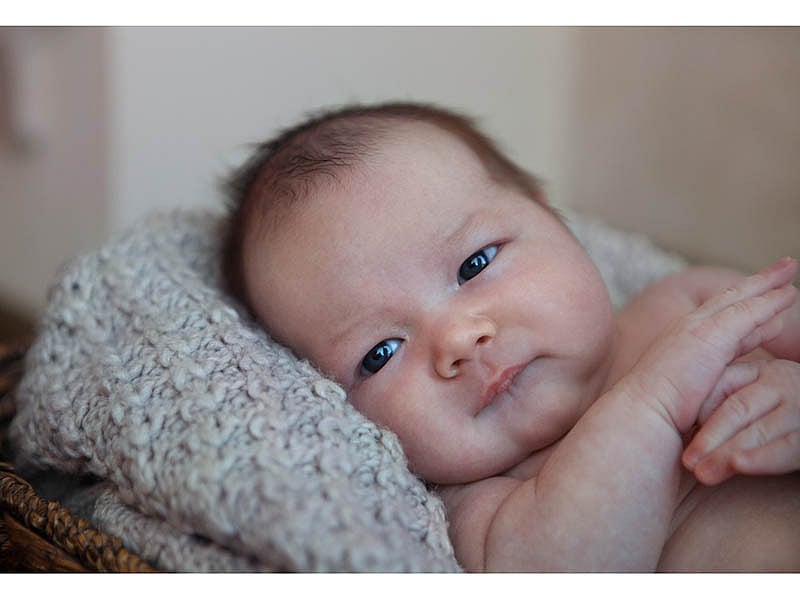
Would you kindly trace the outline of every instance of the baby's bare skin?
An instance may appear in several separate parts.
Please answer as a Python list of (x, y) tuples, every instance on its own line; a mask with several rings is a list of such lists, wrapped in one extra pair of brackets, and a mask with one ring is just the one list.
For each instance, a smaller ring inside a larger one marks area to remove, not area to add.
[[(661, 571), (705, 572), (724, 571), (797, 571), (800, 567), (800, 473), (771, 477), (755, 477), (736, 476), (715, 486), (703, 486), (689, 471), (683, 471), (679, 499), (673, 515), (669, 536), (664, 546), (658, 566)], [(692, 297), (702, 300), (711, 290), (697, 290), (689, 274), (663, 283), (643, 296), (620, 315), (627, 331), (647, 332), (648, 336), (657, 337), (664, 322), (676, 317), (681, 305), (679, 297), (686, 297), (688, 304), (687, 309), (692, 308)], [(766, 357), (767, 353), (761, 348), (740, 360), (758, 360)], [(716, 287), (720, 289), (734, 277), (720, 271)], [(715, 282), (704, 273), (703, 286)], [(663, 298), (670, 298), (674, 294), (675, 302), (663, 303)], [(641, 345), (641, 341), (631, 340), (633, 348)]]
[[(657, 571), (678, 572), (797, 572), (800, 568), (800, 473), (771, 477), (755, 477), (736, 476), (716, 486), (705, 486), (699, 483), (689, 471), (683, 471), (680, 490), (669, 528), (669, 533), (657, 565)], [(458, 515), (459, 502), (474, 484), (442, 488), (441, 494), (447, 504), (452, 528), (468, 522), (472, 514)], [(551, 452), (551, 448), (534, 455), (504, 475), (521, 481), (535, 477), (541, 465)], [(474, 505), (469, 511), (481, 512)], [(450, 534), (457, 538), (458, 532), (454, 531)]]
[(797, 572), (800, 568), (800, 477), (797, 473), (774, 477), (756, 477), (736, 476), (716, 486), (704, 486), (698, 483), (690, 473), (686, 472), (682, 484), (686, 490), (674, 513), (670, 533), (659, 560), (658, 571), (695, 572), (740, 571), (782, 571)]
[[(756, 477), (736, 476), (715, 486), (704, 486), (688, 471), (683, 471), (679, 499), (673, 515), (669, 536), (664, 546), (658, 566), (661, 571), (705, 572), (724, 571), (797, 571), (800, 567), (800, 473), (772, 477)], [(690, 275), (660, 284), (658, 289), (645, 294), (619, 316), (626, 322), (626, 330), (644, 332), (653, 337), (659, 334), (658, 328), (663, 322), (675, 317), (682, 304), (678, 301), (671, 303), (672, 309), (656, 297), (685, 296), (691, 307), (691, 298), (699, 295)], [(766, 357), (767, 353), (761, 348), (740, 360), (758, 360)], [(722, 272), (717, 286), (720, 290), (730, 279)], [(700, 300), (711, 290), (699, 290)], [(711, 281), (704, 274), (703, 285), (708, 286)], [(643, 319), (645, 315), (652, 317), (658, 314), (657, 320)]]
[[(689, 470), (681, 471), (679, 487), (666, 538), (656, 570), (676, 572), (759, 571), (800, 571), (800, 473), (777, 476), (756, 477), (736, 476), (716, 485), (708, 486), (701, 484)], [(618, 314), (618, 357), (609, 375), (609, 387), (632, 368), (643, 352), (671, 323), (694, 308), (709, 295), (736, 279), (736, 274), (705, 269), (700, 273), (690, 271), (657, 283), (640, 295)], [(459, 486), (448, 486), (440, 490), (448, 509), (454, 539), (464, 538), (464, 527), (471, 530), (484, 511), (478, 504), (484, 500), (486, 513), (496, 510), (498, 497), (504, 494), (504, 486), (499, 484), (493, 492), (485, 481)], [(559, 442), (535, 453), (502, 475), (510, 480), (523, 481), (535, 478), (557, 446)], [(760, 348), (739, 359), (744, 361), (769, 359), (769, 354)], [(481, 566), (473, 563), (472, 568), (479, 571)], [(471, 560), (468, 553), (462, 560)]]

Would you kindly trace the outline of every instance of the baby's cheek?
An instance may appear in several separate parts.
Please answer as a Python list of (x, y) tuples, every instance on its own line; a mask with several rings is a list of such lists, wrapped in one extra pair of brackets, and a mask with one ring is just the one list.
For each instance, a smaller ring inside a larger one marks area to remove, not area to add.
[(386, 377), (381, 373), (372, 376), (349, 394), (351, 404), (366, 417), (375, 423), (394, 432), (402, 440), (414, 433), (412, 424), (416, 423), (414, 394), (401, 385), (394, 385), (392, 381), (395, 377)]

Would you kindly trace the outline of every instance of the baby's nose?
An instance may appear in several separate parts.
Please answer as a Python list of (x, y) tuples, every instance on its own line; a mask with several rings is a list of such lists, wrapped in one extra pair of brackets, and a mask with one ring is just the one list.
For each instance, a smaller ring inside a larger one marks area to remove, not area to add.
[(492, 320), (483, 316), (465, 315), (458, 317), (452, 317), (445, 318), (434, 341), (434, 367), (438, 375), (444, 378), (452, 378), (459, 374), (465, 364), (474, 359), (480, 347), (490, 342), (496, 335), (496, 326)]

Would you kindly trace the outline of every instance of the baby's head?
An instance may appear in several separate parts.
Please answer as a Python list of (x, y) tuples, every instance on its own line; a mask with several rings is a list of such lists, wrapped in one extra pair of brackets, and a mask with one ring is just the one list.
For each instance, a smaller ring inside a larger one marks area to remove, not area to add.
[(271, 227), (275, 227), (290, 207), (313, 196), (313, 192), (328, 183), (346, 180), (349, 174), (377, 151), (381, 141), (392, 135), (394, 130), (406, 128), (415, 123), (434, 126), (457, 137), (472, 150), (491, 177), (507, 185), (515, 186), (532, 200), (546, 205), (544, 196), (536, 179), (504, 156), (490, 139), (477, 130), (470, 119), (455, 112), (426, 104), (410, 103), (388, 103), (376, 105), (356, 105), (324, 112), (285, 130), (275, 137), (258, 145), (247, 161), (230, 175), (226, 183), (230, 204), (231, 222), (225, 250), (225, 274), (228, 286), (239, 299), (252, 308), (244, 275), (244, 238), (256, 228), (264, 233)]
[(466, 482), (499, 473), (563, 436), (601, 391), (608, 365), (613, 316), (607, 293), (590, 259), (547, 204), (534, 178), (508, 160), (462, 116), (426, 105), (392, 104), (344, 109), (311, 120), (262, 145), (232, 180), (235, 202), (226, 253), (226, 269), (232, 289), (270, 333), (343, 385), (356, 409), (398, 434), (413, 470), (426, 480), (444, 483)]

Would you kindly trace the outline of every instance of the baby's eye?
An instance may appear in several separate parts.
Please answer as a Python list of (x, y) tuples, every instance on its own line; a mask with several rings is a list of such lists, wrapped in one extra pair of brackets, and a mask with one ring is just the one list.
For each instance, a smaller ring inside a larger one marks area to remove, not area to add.
[(495, 257), (498, 251), (498, 245), (491, 245), (476, 252), (469, 257), (461, 264), (458, 274), (458, 281), (460, 285), (479, 274)]
[(389, 360), (394, 354), (403, 341), (399, 339), (389, 339), (380, 342), (371, 349), (363, 359), (361, 364), (362, 374), (367, 375), (373, 374), (380, 370)]

